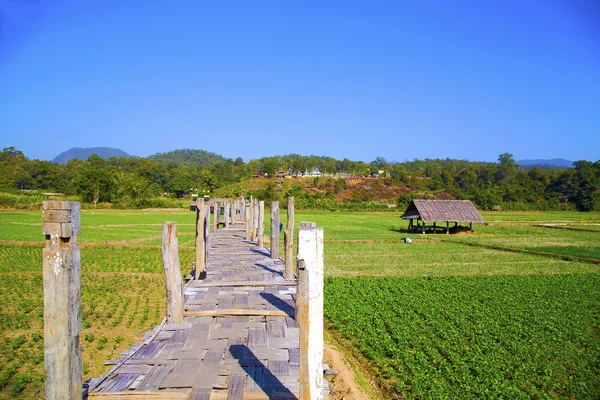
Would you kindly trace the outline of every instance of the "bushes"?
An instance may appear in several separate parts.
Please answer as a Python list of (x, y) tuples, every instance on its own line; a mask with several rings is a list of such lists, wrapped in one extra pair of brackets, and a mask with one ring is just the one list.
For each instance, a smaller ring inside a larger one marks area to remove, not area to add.
[(4, 192), (0, 192), (0, 208), (24, 209), (28, 209), (32, 210), (41, 208), (42, 201), (47, 199), (47, 197), (37, 193), (33, 194), (21, 194)]

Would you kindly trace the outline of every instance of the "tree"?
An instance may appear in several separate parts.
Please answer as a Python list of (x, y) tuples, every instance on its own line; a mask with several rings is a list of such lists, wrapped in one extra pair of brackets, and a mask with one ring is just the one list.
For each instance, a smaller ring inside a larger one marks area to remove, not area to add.
[(574, 162), (574, 166), (576, 171), (572, 176), (570, 188), (570, 201), (575, 204), (575, 205), (579, 211), (591, 211), (595, 209), (596, 196), (595, 195), (600, 187), (600, 172), (591, 162), (582, 160)]
[(513, 158), (513, 154), (509, 153), (501, 153), (498, 158), (498, 169), (496, 175), (496, 181), (497, 183), (509, 180), (510, 178), (514, 177), (518, 166)]
[(78, 174), (75, 179), (75, 185), (77, 189), (77, 193), (81, 196), (83, 201), (92, 203), (95, 207), (100, 200), (106, 201), (110, 201), (110, 195), (112, 183), (111, 174), (107, 164), (103, 159), (96, 155), (91, 155), (83, 164)]

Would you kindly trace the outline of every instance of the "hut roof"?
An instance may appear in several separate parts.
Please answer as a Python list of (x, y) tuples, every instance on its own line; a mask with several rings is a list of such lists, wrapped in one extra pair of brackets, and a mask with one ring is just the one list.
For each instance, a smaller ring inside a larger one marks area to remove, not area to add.
[(425, 222), (445, 222), (443, 221), (456, 222), (483, 223), (485, 222), (471, 201), (467, 200), (413, 200), (401, 218), (406, 219), (417, 219), (419, 218)]

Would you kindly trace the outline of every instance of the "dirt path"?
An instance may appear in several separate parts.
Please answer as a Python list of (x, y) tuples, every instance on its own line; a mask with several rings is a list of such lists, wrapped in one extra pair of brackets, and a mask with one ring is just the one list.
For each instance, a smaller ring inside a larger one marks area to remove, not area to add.
[(338, 349), (329, 343), (325, 343), (324, 354), (325, 361), (331, 369), (336, 370), (339, 374), (327, 376), (330, 385), (331, 391), (329, 398), (331, 400), (369, 400), (371, 399), (358, 384), (354, 374), (343, 355)]

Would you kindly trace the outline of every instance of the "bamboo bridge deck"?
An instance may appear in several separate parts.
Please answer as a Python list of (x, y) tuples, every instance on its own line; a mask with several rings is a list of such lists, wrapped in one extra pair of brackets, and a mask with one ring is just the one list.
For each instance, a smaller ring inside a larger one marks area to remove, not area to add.
[[(89, 381), (89, 398), (134, 399), (297, 399), (299, 391), (299, 328), (294, 318), (297, 281), (283, 279), (284, 262), (271, 259), (267, 249), (245, 239), (243, 224), (233, 224), (228, 228), (211, 233), (209, 242), (206, 280), (191, 280), (185, 287), (184, 319), (181, 324), (161, 324), (146, 335), (143, 343), (136, 344), (113, 361), (114, 368), (102, 378)], [(328, 395), (327, 381), (324, 381), (324, 395)]]

